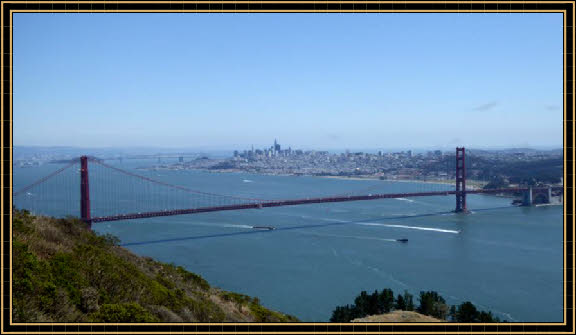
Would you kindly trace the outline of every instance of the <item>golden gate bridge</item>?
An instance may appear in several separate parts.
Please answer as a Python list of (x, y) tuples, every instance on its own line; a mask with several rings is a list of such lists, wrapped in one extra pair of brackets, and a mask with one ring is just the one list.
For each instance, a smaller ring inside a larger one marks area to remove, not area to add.
[[(40, 207), (44, 204), (64, 203), (76, 208), (69, 211), (68, 216), (77, 213), (78, 199), (71, 190), (77, 186), (70, 176), (60, 181), (65, 192), (55, 192), (47, 188), (42, 188), (48, 181), (56, 179), (66, 171), (79, 171), (79, 177), (74, 179), (80, 183), (79, 202), (80, 218), (88, 224), (112, 221), (213, 212), (325, 203), (333, 203), (384, 199), (455, 195), (455, 212), (468, 213), (467, 194), (524, 194), (524, 205), (531, 205), (533, 197), (537, 195), (544, 197), (549, 202), (553, 192), (563, 192), (563, 186), (554, 186), (536, 187), (522, 186), (502, 188), (472, 188), (466, 186), (466, 152), (464, 147), (456, 148), (454, 189), (447, 189), (445, 184), (442, 190), (418, 190), (400, 193), (391, 191), (363, 194), (350, 194), (290, 199), (263, 199), (219, 194), (201, 191), (155, 179), (128, 171), (105, 163), (101, 159), (85, 156), (73, 160), (65, 166), (22, 188), (13, 194), (15, 199), (32, 195), (31, 191), (38, 195), (34, 201)], [(137, 208), (132, 209), (122, 203), (129, 196)], [(159, 191), (160, 188), (182, 193), (176, 196), (166, 196), (166, 191)], [(110, 173), (116, 174), (116, 183), (110, 184)], [(91, 175), (95, 169), (105, 173)], [(97, 192), (90, 192), (91, 188), (98, 188)], [(97, 195), (96, 205), (93, 193)], [(108, 187), (101, 186), (108, 183)]]

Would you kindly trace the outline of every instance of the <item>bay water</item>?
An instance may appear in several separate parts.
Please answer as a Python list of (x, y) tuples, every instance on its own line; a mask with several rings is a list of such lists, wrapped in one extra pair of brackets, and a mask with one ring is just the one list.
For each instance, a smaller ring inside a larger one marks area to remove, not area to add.
[[(110, 233), (120, 238), (122, 245), (136, 254), (179, 265), (202, 276), (212, 285), (227, 290), (258, 297), (264, 306), (296, 316), (303, 321), (328, 322), (332, 311), (338, 305), (351, 304), (360, 292), (392, 288), (396, 295), (406, 290), (414, 295), (415, 304), (420, 291), (435, 290), (451, 305), (471, 300), (479, 309), (492, 311), (499, 318), (514, 322), (563, 322), (563, 206), (513, 207), (510, 198), (480, 195), (468, 195), (468, 207), (472, 212), (467, 215), (452, 213), (455, 203), (454, 196), (443, 196), (302, 205), (298, 206), (232, 211), (110, 222), (95, 223), (92, 228), (99, 233)], [(415, 191), (421, 184), (412, 183), (287, 176), (274, 176), (243, 173), (215, 173), (191, 170), (136, 170), (137, 167), (153, 165), (155, 160), (125, 160), (109, 164), (159, 180), (212, 193), (275, 199), (287, 199), (342, 194), (375, 186), (394, 193)], [(13, 183), (16, 190), (57, 169), (60, 165), (46, 164), (38, 167), (14, 169)], [(80, 190), (77, 182), (73, 185), (53, 184), (54, 193), (61, 195)], [(64, 200), (51, 202), (43, 213), (56, 215), (64, 210)], [(253, 226), (272, 226), (274, 230), (254, 229)], [(406, 238), (407, 244), (395, 241)]]

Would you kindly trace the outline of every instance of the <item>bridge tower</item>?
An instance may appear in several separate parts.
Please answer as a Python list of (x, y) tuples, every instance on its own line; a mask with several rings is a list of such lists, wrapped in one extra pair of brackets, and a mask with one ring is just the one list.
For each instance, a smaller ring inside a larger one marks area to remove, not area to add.
[(456, 150), (456, 207), (455, 212), (461, 212), (465, 213), (468, 212), (466, 204), (466, 183), (465, 160), (465, 147), (460, 147), (462, 148), (457, 147)]
[(89, 224), (89, 227), (91, 227), (91, 223), (90, 221), (91, 217), (90, 210), (90, 195), (89, 188), (88, 165), (88, 156), (81, 156), (80, 158), (81, 168), (80, 172), (81, 184), (80, 197), (81, 195), (81, 219)]

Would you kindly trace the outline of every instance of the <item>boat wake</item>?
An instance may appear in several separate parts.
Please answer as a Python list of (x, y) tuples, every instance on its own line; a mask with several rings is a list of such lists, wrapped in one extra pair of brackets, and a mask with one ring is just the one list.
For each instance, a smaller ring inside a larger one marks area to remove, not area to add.
[(447, 233), (458, 234), (460, 233), (460, 231), (435, 228), (426, 227), (414, 226), (396, 225), (392, 224), (372, 223), (353, 223), (358, 225), (373, 226), (379, 226), (395, 228), (413, 229), (418, 230), (431, 231)]
[(403, 198), (393, 198), (396, 200), (406, 201), (412, 203), (416, 202), (415, 201), (411, 199)]
[(341, 220), (328, 218), (325, 218), (322, 220), (327, 221), (345, 223), (349, 223), (353, 224), (369, 226), (378, 226), (396, 228), (412, 229), (417, 230), (432, 231), (446, 233), (459, 234), (461, 231), (436, 228), (416, 226), (411, 226), (391, 224), (376, 223), (368, 222), (358, 222)]
[(226, 224), (221, 226), (228, 228), (238, 228), (247, 229), (251, 229), (254, 227), (249, 225), (233, 224)]

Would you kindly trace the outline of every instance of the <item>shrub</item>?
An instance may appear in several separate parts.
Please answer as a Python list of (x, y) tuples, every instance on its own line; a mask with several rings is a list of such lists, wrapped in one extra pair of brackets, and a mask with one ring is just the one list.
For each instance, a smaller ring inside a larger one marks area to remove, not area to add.
[[(111, 235), (98, 235), (87, 229), (86, 223), (74, 218), (59, 219), (34, 216), (25, 211), (14, 210), (13, 220), (13, 303), (12, 307), (13, 319), (17, 322), (138, 322), (168, 321), (223, 322), (238, 315), (233, 311), (225, 310), (209, 298), (216, 293), (202, 277), (173, 264), (166, 264), (144, 257), (140, 258), (117, 246), (119, 240)], [(255, 317), (272, 321), (288, 321), (297, 319), (261, 307), (257, 298), (230, 292), (225, 292), (223, 298), (252, 308)], [(42, 253), (43, 247), (49, 241), (58, 248), (52, 248), (50, 253)]]
[(256, 323), (257, 322), (270, 322), (275, 321), (282, 318), (278, 315), (279, 314), (262, 307), (261, 305), (252, 303), (251, 305), (250, 303), (250, 309), (255, 318)]
[(225, 291), (221, 293), (221, 296), (224, 300), (229, 301), (235, 302), (238, 306), (245, 304), (251, 303), (255, 303), (257, 304), (259, 303), (257, 298), (253, 298), (249, 296), (242, 294), (231, 292), (230, 292)]
[(204, 290), (208, 290), (210, 287), (209, 283), (203, 278), (200, 276), (194, 273), (190, 272), (186, 270), (183, 267), (179, 266), (177, 268), (178, 273), (186, 280), (192, 282)]
[(159, 321), (158, 319), (137, 303), (126, 303), (122, 304), (103, 304), (98, 311), (92, 314), (91, 319), (95, 322), (113, 322), (111, 323), (119, 322), (155, 322)]

